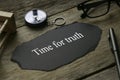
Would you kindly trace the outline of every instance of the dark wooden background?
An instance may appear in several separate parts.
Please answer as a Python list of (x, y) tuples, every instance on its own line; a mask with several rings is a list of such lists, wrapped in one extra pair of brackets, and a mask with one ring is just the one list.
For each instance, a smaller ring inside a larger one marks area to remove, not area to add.
[[(115, 31), (119, 45), (120, 45), (120, 19), (120, 8), (115, 4), (111, 5), (111, 8), (110, 13), (102, 17), (91, 19), (87, 18), (85, 19), (81, 19), (79, 15), (83, 12), (76, 9), (76, 5), (85, 0), (0, 0), (0, 10), (5, 11), (7, 11), (15, 13), (15, 17), (17, 26), (17, 31), (16, 35), (12, 35), (8, 42), (8, 43), (1, 56), (0, 61), (0, 80), (118, 80), (117, 70), (115, 64), (114, 57), (110, 50), (108, 40), (108, 30), (111, 26), (112, 27), (116, 30)], [(11, 61), (11, 57), (12, 53), (16, 47), (17, 46), (24, 42), (31, 40), (59, 26), (51, 25), (46, 27), (42, 29), (32, 29), (26, 26), (24, 22), (24, 17), (25, 13), (34, 8), (36, 8), (41, 9), (46, 11), (49, 17), (48, 22), (52, 22), (55, 18), (59, 17), (63, 17), (65, 18), (67, 23), (65, 24), (69, 24), (78, 21), (76, 22), (81, 22), (88, 23), (99, 26), (102, 30), (102, 36), (100, 41), (96, 49), (85, 56), (76, 60), (73, 62), (67, 65), (61, 67), (53, 71), (47, 72), (43, 71), (31, 70), (24, 70), (20, 68), (17, 64)]]

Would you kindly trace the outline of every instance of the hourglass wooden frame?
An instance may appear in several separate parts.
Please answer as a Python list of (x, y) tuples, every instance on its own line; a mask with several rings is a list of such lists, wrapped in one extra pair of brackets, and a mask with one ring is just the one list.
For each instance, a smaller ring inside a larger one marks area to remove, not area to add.
[(5, 46), (5, 42), (6, 43), (8, 38), (11, 34), (16, 32), (16, 26), (14, 16), (14, 14), (9, 12), (0, 11), (0, 50)]

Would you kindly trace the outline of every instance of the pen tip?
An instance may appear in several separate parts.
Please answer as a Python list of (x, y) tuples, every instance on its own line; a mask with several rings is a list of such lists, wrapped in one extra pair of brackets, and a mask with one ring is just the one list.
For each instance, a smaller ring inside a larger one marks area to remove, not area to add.
[(109, 28), (112, 29), (114, 28)]
[(113, 28), (110, 28), (109, 31), (113, 31)]

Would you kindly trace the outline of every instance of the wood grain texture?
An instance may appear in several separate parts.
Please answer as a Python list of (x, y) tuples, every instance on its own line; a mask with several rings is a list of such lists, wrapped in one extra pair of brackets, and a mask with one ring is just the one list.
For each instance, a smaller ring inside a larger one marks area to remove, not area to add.
[(24, 17), (27, 12), (28, 11), (33, 9), (34, 8), (42, 9), (42, 10), (46, 11), (48, 16), (51, 16), (52, 15), (60, 12), (71, 8), (75, 6), (82, 1), (84, 0), (21, 0), (23, 1), (19, 0), (9, 0), (3, 1), (4, 0), (0, 1), (0, 10), (8, 11), (16, 13), (15, 14), (15, 15), (17, 27), (23, 26), (24, 24)]
[(118, 75), (116, 68), (117, 67), (113, 67), (111, 68), (110, 68), (101, 72), (94, 75), (88, 78), (82, 80), (119, 80)]
[[(85, 76), (93, 73), (111, 65), (114, 64), (114, 59), (113, 55), (110, 50), (109, 47), (108, 39), (107, 38), (108, 34), (108, 30), (110, 27), (114, 27), (117, 36), (117, 40), (120, 40), (120, 31), (119, 33), (120, 27), (120, 15), (118, 15), (120, 11), (118, 7), (117, 6), (107, 15), (99, 18), (91, 19), (85, 18), (87, 19), (80, 19), (80, 17), (79, 17), (82, 12), (81, 11), (77, 11), (76, 8), (73, 8), (68, 10), (54, 15), (50, 17), (49, 17), (48, 21), (50, 22), (54, 20), (57, 17), (63, 17), (65, 18), (67, 23), (65, 24), (69, 24), (77, 21), (79, 22), (83, 22), (92, 24), (97, 25), (102, 29), (102, 34), (101, 39), (96, 49), (85, 56), (76, 60), (69, 64), (61, 67), (55, 70), (48, 72), (32, 70), (24, 70), (20, 68), (17, 64), (11, 61), (11, 59), (12, 53), (16, 46), (20, 45), (22, 43), (33, 39), (59, 26), (52, 25), (44, 27), (46, 28), (40, 29), (32, 29), (26, 26), (23, 26), (17, 29), (17, 33), (9, 42), (6, 49), (4, 51), (0, 61), (0, 80), (39, 80), (74, 80)], [(120, 41), (118, 41), (118, 42), (120, 46)], [(100, 79), (95, 79), (98, 80), (102, 80)], [(108, 79), (103, 79), (106, 80)]]

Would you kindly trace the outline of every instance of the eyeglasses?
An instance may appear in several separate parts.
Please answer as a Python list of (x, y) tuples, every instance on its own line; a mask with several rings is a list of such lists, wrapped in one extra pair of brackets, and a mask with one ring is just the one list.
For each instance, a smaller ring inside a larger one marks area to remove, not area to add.
[(81, 18), (86, 18), (86, 17), (90, 18), (94, 18), (102, 16), (108, 13), (110, 9), (111, 2), (115, 2), (120, 8), (120, 0), (95, 0), (97, 1), (93, 0), (89, 0), (85, 1), (77, 5), (77, 9), (80, 10), (84, 11), (83, 12), (83, 15), (82, 13)]

